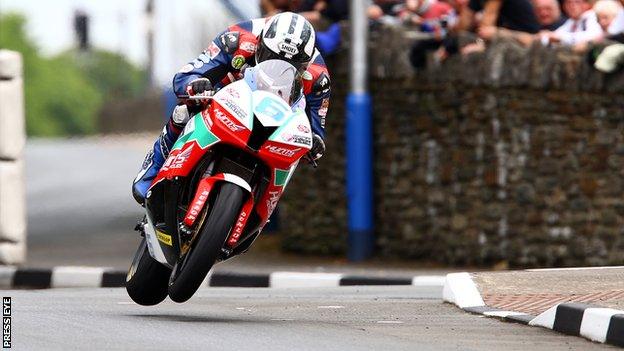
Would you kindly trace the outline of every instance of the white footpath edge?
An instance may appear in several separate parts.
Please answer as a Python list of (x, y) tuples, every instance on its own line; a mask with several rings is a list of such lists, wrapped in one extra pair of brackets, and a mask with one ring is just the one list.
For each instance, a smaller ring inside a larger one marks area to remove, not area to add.
[(624, 311), (610, 308), (587, 308), (584, 312), (579, 334), (593, 341), (605, 343), (610, 322), (612, 316), (616, 314), (624, 314)]
[(443, 288), (443, 300), (447, 302), (452, 303), (463, 309), (470, 307), (486, 306), (478, 290), (469, 273), (465, 272), (461, 273), (453, 273), (447, 274)]
[[(341, 279), (350, 278), (375, 279), (374, 277), (352, 275), (345, 273), (294, 272), (286, 271), (278, 271), (265, 274), (269, 277), (268, 287), (273, 288), (321, 288), (342, 286)], [(43, 270), (50, 273), (50, 288), (69, 288), (92, 287), (101, 287), (104, 273), (118, 271), (110, 267), (74, 266), (58, 266)], [(446, 280), (446, 276), (426, 275), (412, 277), (407, 280), (411, 286), (442, 288)], [(20, 269), (16, 266), (0, 266), (0, 289), (13, 289), (13, 278)], [(210, 270), (200, 287), (210, 287), (209, 281), (214, 272)], [(395, 285), (390, 282), (389, 285)]]
[(106, 269), (102, 267), (92, 267), (70, 266), (59, 266), (52, 269), (51, 288), (85, 287), (100, 287), (103, 274)]
[[(579, 335), (596, 342), (605, 343), (609, 327), (610, 321), (613, 315), (618, 314), (624, 314), (624, 311), (610, 308), (590, 308), (592, 307), (584, 309)], [(539, 315), (529, 322), (529, 325), (543, 327), (549, 329), (553, 329), (554, 323), (556, 317), (557, 307), (560, 305), (558, 304)]]
[[(447, 274), (444, 284), (443, 291), (443, 300), (456, 305), (462, 309), (486, 306), (477, 288), (469, 273), (463, 272), (461, 273), (453, 273)], [(624, 311), (610, 308), (595, 308), (589, 307), (584, 309), (579, 335), (595, 342), (605, 343), (609, 327), (610, 321), (613, 315), (620, 314), (624, 314)], [(543, 327), (552, 330), (555, 322), (558, 304), (557, 304), (534, 318), (527, 325)], [(487, 311), (482, 314), (488, 317), (506, 317), (524, 314), (512, 311)]]
[(537, 316), (529, 322), (529, 326), (538, 326), (543, 327), (549, 329), (553, 329), (554, 322), (556, 314), (557, 308), (559, 304), (557, 304)]

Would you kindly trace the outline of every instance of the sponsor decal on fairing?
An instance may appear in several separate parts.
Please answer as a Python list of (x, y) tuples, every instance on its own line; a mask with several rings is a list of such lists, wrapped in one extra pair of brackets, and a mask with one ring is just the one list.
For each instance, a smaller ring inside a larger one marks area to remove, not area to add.
[(241, 120), (245, 120), (247, 116), (247, 114), (236, 102), (226, 98), (219, 101), (221, 103), (226, 107), (235, 115)]
[(233, 121), (224, 113), (220, 110), (216, 108), (215, 107), (214, 111), (216, 118), (221, 122), (229, 129), (234, 132), (237, 132), (245, 129), (244, 127), (239, 125)]
[(270, 198), (266, 201), (267, 209), (269, 216), (274, 211), (276, 207), (280, 197), (280, 192), (278, 191), (271, 191), (270, 193), (269, 191)]
[(282, 139), (287, 142), (304, 145), (307, 146), (311, 146), (312, 144), (312, 140), (310, 137), (306, 136), (287, 133), (283, 133), (285, 134), (282, 134)]
[(286, 157), (292, 157), (298, 152), (302, 149), (300, 148), (292, 149), (284, 147), (282, 147), (271, 145), (266, 145), (265, 149), (274, 154), (275, 154)]
[(174, 157), (169, 157), (167, 161), (163, 166), (163, 169), (175, 169), (182, 168), (185, 161), (186, 162), (191, 155), (194, 144), (190, 144), (187, 148), (183, 150), (178, 154)]
[(238, 91), (237, 90), (230, 87), (226, 87), (225, 90), (228, 94), (237, 99), (241, 98), (240, 97), (240, 95)]

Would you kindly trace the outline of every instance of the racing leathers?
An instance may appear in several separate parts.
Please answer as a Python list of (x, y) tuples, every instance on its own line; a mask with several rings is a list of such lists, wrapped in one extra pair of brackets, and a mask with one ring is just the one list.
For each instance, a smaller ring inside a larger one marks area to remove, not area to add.
[[(244, 68), (256, 65), (255, 55), (263, 28), (267, 19), (261, 18), (239, 23), (231, 26), (217, 36), (204, 51), (193, 61), (183, 66), (173, 79), (173, 87), (175, 94), (179, 97), (205, 92), (193, 90), (198, 86), (207, 91), (207, 86), (217, 90), (243, 77)], [(330, 93), (330, 77), (324, 61), (319, 51), (315, 49), (311, 60), (301, 75), (301, 90), (304, 96), (298, 101), (298, 106), (304, 109), (310, 121), (312, 131), (314, 135), (315, 145), (322, 144), (320, 155), (324, 151), (325, 121), (329, 105)], [(138, 203), (143, 204), (148, 189), (167, 157), (170, 150), (180, 134), (189, 117), (188, 113), (178, 113), (177, 107), (160, 136), (146, 157), (142, 167), (133, 184), (133, 194)], [(316, 154), (315, 146), (312, 148), (312, 159)]]

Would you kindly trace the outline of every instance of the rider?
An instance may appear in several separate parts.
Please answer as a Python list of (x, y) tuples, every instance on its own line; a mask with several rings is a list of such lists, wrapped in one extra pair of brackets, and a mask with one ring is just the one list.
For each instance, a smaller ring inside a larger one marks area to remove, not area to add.
[(146, 156), (141, 169), (133, 183), (133, 197), (143, 205), (147, 191), (168, 155), (170, 150), (190, 117), (205, 107), (205, 102), (198, 103), (182, 99), (186, 96), (211, 96), (215, 90), (241, 78), (245, 68), (270, 59), (278, 59), (286, 61), (295, 66), (299, 74), (299, 83), (305, 99), (300, 99), (311, 122), (313, 137), (313, 145), (308, 155), (310, 159), (315, 161), (321, 157), (325, 151), (324, 134), (325, 119), (329, 105), (330, 91), (330, 83), (329, 74), (322, 57), (315, 45), (315, 32), (311, 24), (302, 16), (289, 12), (284, 12), (268, 18), (263, 18), (242, 22), (229, 27), (215, 38), (205, 51), (193, 61), (183, 66), (173, 79), (173, 89), (182, 102), (176, 108), (153, 147)]

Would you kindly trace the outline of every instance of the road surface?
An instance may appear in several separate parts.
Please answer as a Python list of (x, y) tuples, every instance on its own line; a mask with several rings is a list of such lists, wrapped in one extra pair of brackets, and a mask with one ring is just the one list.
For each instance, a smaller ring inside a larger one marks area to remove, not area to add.
[(316, 289), (296, 289), (204, 288), (185, 304), (176, 304), (168, 300), (157, 307), (144, 307), (133, 304), (122, 289), (57, 289), (33, 291), (2, 291), (2, 296), (12, 296), (12, 311), (13, 349), (18, 350), (277, 350), (489, 350), (549, 351), (562, 350), (606, 350), (615, 348), (539, 328), (507, 323), (466, 313), (441, 301), (441, 287), (340, 287)]

